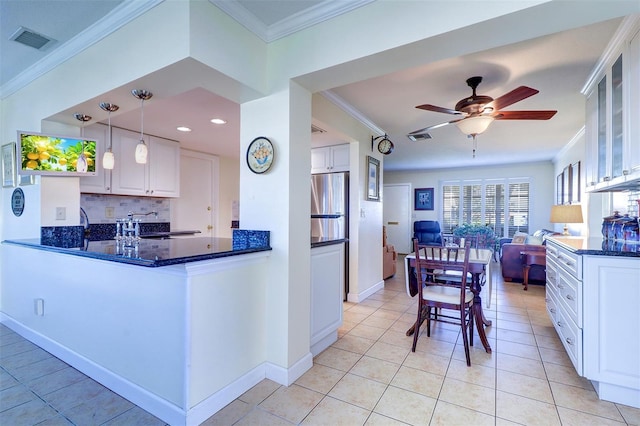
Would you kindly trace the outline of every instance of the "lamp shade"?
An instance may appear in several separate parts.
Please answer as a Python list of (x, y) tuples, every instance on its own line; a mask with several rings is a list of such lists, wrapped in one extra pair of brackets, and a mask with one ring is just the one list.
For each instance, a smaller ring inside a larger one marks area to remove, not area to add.
[(148, 151), (147, 147), (143, 140), (140, 140), (140, 141), (136, 147), (135, 154), (135, 159), (137, 163), (141, 164), (145, 164), (147, 163), (147, 159)]
[(582, 209), (580, 205), (554, 205), (551, 210), (550, 221), (552, 223), (564, 223), (563, 235), (569, 235), (568, 228), (566, 225), (568, 223), (583, 223)]
[(456, 125), (460, 131), (467, 135), (475, 135), (480, 134), (487, 130), (489, 126), (494, 120), (493, 116), (485, 115), (479, 115), (467, 118), (460, 121), (456, 122)]
[(104, 153), (102, 163), (103, 164), (103, 168), (106, 169), (110, 170), (114, 168), (115, 161), (113, 152), (109, 150)]

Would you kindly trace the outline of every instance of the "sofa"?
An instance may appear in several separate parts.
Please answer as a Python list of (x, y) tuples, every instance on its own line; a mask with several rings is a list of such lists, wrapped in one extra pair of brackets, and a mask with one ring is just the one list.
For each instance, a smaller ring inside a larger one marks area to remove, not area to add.
[(387, 239), (386, 228), (387, 227), (383, 226), (383, 279), (389, 278), (395, 275), (397, 266), (396, 265), (397, 257), (397, 253), (394, 246), (387, 244)]
[[(523, 268), (521, 256), (521, 251), (538, 251), (544, 253), (546, 250), (545, 241), (548, 236), (561, 234), (545, 229), (540, 229), (529, 235), (521, 233), (516, 233), (513, 238), (502, 238), (499, 240), (500, 248), (500, 259), (502, 275), (504, 280), (509, 282), (513, 281), (522, 282), (524, 278), (523, 273)], [(529, 275), (529, 283), (546, 283), (546, 272), (544, 267), (537, 265), (533, 265), (530, 270)]]

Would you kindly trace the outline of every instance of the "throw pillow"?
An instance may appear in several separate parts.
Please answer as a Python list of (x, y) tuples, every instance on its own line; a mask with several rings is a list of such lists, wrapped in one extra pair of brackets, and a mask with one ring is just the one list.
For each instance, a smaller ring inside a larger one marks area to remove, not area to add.
[(525, 242), (527, 244), (538, 245), (542, 245), (543, 243), (543, 238), (542, 236), (528, 235)]
[(518, 232), (516, 232), (512, 240), (512, 243), (515, 244), (525, 244), (526, 240), (528, 236), (526, 233)]

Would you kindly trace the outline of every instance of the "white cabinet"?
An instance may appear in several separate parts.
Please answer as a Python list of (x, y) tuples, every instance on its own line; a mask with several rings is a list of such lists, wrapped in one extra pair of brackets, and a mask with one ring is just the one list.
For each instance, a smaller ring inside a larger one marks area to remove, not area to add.
[(118, 128), (112, 128), (112, 134), (113, 151), (115, 158), (115, 164), (112, 174), (112, 194), (163, 197), (179, 197), (179, 190), (180, 150), (178, 142), (145, 135), (145, 142), (148, 147), (148, 158), (146, 164), (138, 164), (135, 160), (135, 149), (140, 140), (140, 133)]
[(311, 248), (311, 304), (310, 308), (311, 318), (310, 323), (311, 351), (314, 357), (337, 340), (337, 330), (342, 325), (343, 309), (344, 267), (345, 254), (344, 243)]
[(139, 164), (135, 162), (135, 149), (140, 139), (140, 134), (129, 130), (112, 127), (112, 149), (115, 159), (114, 170), (105, 170), (102, 166), (102, 156), (109, 144), (108, 127), (100, 123), (84, 128), (85, 137), (98, 140), (99, 157), (95, 176), (80, 177), (80, 191), (86, 193), (96, 193), (120, 195), (152, 196), (157, 197), (180, 197), (180, 148), (178, 142), (151, 136), (145, 135), (145, 142), (148, 146), (149, 152), (147, 164)]
[(583, 287), (582, 276), (582, 257), (571, 252), (547, 240), (546, 261), (547, 265), (546, 288), (547, 309), (557, 332), (578, 374), (582, 375), (583, 369), (583, 353), (582, 348), (583, 328), (582, 293)]
[(593, 255), (579, 255), (559, 245), (552, 239), (547, 239), (547, 265), (546, 300), (547, 310), (562, 342), (579, 375), (591, 380), (600, 399), (640, 408), (640, 334), (636, 326), (640, 323), (640, 259), (636, 257)]
[(319, 148), (315, 148), (311, 150), (311, 173), (317, 173), (340, 172), (349, 171), (349, 159), (350, 149), (348, 144), (330, 146)]
[(608, 55), (601, 60), (593, 77), (586, 85), (586, 102), (585, 133), (587, 150), (585, 162), (586, 182), (586, 190), (592, 192), (627, 189), (637, 186), (637, 182), (640, 178), (640, 145), (637, 141), (640, 136), (640, 107), (638, 101), (640, 90), (640, 37), (638, 33), (640, 26), (640, 15), (626, 17), (607, 51)]
[(594, 386), (600, 398), (640, 408), (640, 334), (637, 327), (640, 322), (640, 259), (634, 258), (595, 256), (584, 256), (584, 376), (594, 382)]
[(111, 193), (111, 170), (105, 170), (102, 166), (102, 157), (109, 144), (108, 126), (104, 125), (98, 123), (84, 128), (84, 137), (96, 140), (96, 151), (98, 152), (97, 163), (95, 166), (96, 176), (85, 176), (80, 178), (80, 191), (87, 193), (99, 193), (106, 194)]

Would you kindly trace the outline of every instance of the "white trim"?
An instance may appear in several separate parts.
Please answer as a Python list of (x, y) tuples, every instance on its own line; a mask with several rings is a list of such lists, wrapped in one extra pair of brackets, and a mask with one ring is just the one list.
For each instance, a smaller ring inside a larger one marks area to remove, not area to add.
[(552, 161), (555, 165), (561, 157), (562, 158), (580, 139), (580, 138), (584, 137), (585, 131), (585, 126), (582, 126), (565, 146), (553, 157)]
[(239, 267), (241, 263), (243, 268), (245, 266), (264, 262), (271, 254), (271, 250), (258, 252), (213, 259), (186, 263), (185, 262), (184, 267), (188, 277), (207, 274), (214, 272), (218, 272)]
[(265, 363), (265, 377), (278, 383), (283, 385), (288, 386), (295, 382), (300, 377), (313, 366), (313, 355), (309, 352), (305, 355), (291, 367), (286, 368), (270, 363)]
[(108, 388), (169, 424), (184, 424), (185, 410), (110, 371), (66, 347), (23, 325), (4, 313), (0, 312), (0, 322), (20, 335)]
[(373, 294), (380, 290), (384, 289), (384, 280), (378, 281), (378, 283), (361, 293), (356, 294), (349, 292), (347, 299), (348, 302), (359, 303), (363, 301)]
[(367, 127), (373, 132), (378, 135), (387, 134), (387, 132), (380, 128), (361, 112), (339, 96), (330, 90), (328, 90), (319, 92), (320, 94), (340, 108)]
[(65, 43), (37, 62), (0, 87), (0, 100), (11, 95), (40, 77), (114, 32), (123, 26), (164, 1), (165, 0), (136, 0), (134, 1), (124, 1), (103, 18)]
[[(313, 356), (310, 351), (290, 368), (285, 368), (266, 362), (257, 366), (193, 407), (187, 408), (181, 408), (106, 369), (62, 345), (23, 325), (4, 313), (0, 312), (0, 322), (33, 343), (145, 410), (164, 421), (173, 425), (199, 425), (220, 410), (264, 379), (267, 378), (288, 387), (313, 366)], [(188, 397), (185, 395), (185, 404), (188, 404)]]
[(208, 0), (214, 5), (230, 16), (265, 42), (269, 43), (322, 22), (351, 11), (374, 1), (375, 0), (362, 0), (336, 1), (326, 0), (283, 19), (270, 25), (267, 25), (261, 21), (251, 12), (242, 6), (240, 2), (225, 0)]

